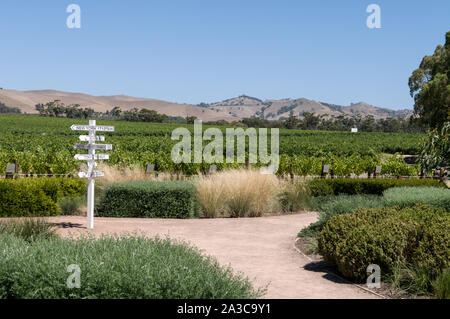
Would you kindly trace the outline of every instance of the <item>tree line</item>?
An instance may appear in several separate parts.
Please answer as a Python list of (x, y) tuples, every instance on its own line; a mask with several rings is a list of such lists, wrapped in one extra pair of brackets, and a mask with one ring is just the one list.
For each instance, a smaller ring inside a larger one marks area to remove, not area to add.
[(0, 114), (10, 113), (14, 113), (17, 114), (21, 113), (20, 109), (19, 108), (11, 107), (6, 106), (4, 103), (0, 102)]
[[(250, 127), (273, 128), (316, 130), (343, 131), (350, 131), (351, 128), (358, 128), (359, 131), (370, 132), (422, 132), (424, 129), (417, 118), (411, 117), (407, 119), (398, 118), (376, 119), (370, 115), (363, 117), (359, 115), (355, 116), (346, 116), (328, 117), (304, 111), (302, 119), (293, 116), (283, 119), (275, 121), (271, 121), (257, 117), (245, 118), (239, 121), (228, 122), (224, 120), (214, 121), (205, 121), (204, 124), (211, 125), (227, 126)], [(178, 123), (193, 124), (197, 117), (193, 116), (185, 117), (174, 117), (161, 114), (154, 110), (134, 108), (124, 111), (119, 107), (115, 107), (105, 112), (97, 112), (90, 108), (82, 108), (79, 104), (67, 105), (58, 100), (54, 100), (45, 104), (37, 104), (36, 108), (41, 116), (56, 117), (79, 118), (84, 119), (93, 118), (97, 118), (135, 122), (169, 123), (170, 122)]]
[(260, 128), (279, 128), (290, 129), (313, 130), (340, 131), (349, 131), (353, 128), (358, 128), (358, 131), (369, 132), (403, 132), (407, 133), (424, 132), (425, 128), (421, 124), (419, 119), (415, 117), (403, 118), (397, 118), (375, 119), (371, 114), (364, 117), (359, 115), (353, 116), (347, 116), (343, 115), (328, 117), (324, 115), (319, 115), (309, 112), (303, 112), (303, 118), (292, 116), (279, 120), (269, 120), (256, 117), (245, 118), (240, 121), (229, 122), (222, 120), (205, 122), (205, 124), (214, 125), (225, 125)]
[(97, 118), (121, 120), (136, 122), (163, 122), (169, 118), (167, 115), (159, 113), (153, 110), (134, 108), (130, 110), (124, 111), (119, 107), (115, 107), (105, 112), (96, 112), (93, 108), (82, 107), (78, 104), (66, 105), (59, 100), (55, 100), (44, 104), (37, 104), (35, 108), (41, 116), (52, 117), (81, 118), (79, 119)]

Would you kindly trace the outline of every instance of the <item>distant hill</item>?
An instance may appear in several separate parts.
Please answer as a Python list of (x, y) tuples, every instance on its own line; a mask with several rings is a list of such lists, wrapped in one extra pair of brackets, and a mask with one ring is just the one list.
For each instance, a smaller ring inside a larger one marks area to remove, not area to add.
[(0, 91), (0, 102), (9, 107), (17, 107), (24, 113), (38, 113), (35, 109), (36, 104), (49, 102), (57, 99), (67, 105), (74, 104), (79, 104), (83, 107), (88, 107), (100, 112), (104, 112), (117, 106), (126, 111), (135, 107), (150, 109), (166, 115), (183, 117), (194, 116), (205, 121), (227, 120), (232, 121), (254, 116), (270, 120), (279, 120), (291, 116), (302, 117), (303, 112), (309, 112), (328, 117), (337, 116), (354, 116), (358, 114), (362, 116), (371, 115), (376, 119), (391, 117), (396, 118), (411, 116), (412, 110), (405, 109), (397, 111), (373, 106), (364, 102), (360, 102), (347, 106), (343, 106), (301, 98), (297, 99), (261, 100), (257, 98), (244, 95), (214, 103), (198, 105), (182, 104), (147, 98), (138, 98), (125, 95), (101, 96), (96, 96), (80, 93), (76, 93), (51, 90), (39, 90), (23, 91), (4, 89)]
[(233, 117), (222, 112), (210, 110), (210, 109), (192, 105), (174, 103), (160, 100), (145, 98), (138, 98), (124, 95), (104, 96), (96, 96), (79, 93), (74, 93), (51, 90), (38, 90), (26, 91), (8, 90), (4, 89), (0, 91), (0, 102), (3, 102), (6, 106), (17, 107), (23, 112), (32, 113), (37, 113), (34, 106), (39, 103), (46, 103), (57, 99), (67, 105), (72, 104), (79, 104), (83, 107), (88, 107), (100, 112), (104, 112), (112, 109), (115, 105), (123, 109), (121, 110), (128, 110), (135, 107), (140, 108), (152, 109), (160, 113), (172, 116), (183, 116), (181, 117), (193, 116), (205, 120), (218, 120), (222, 119), (229, 120), (233, 120)]
[(255, 116), (270, 120), (278, 120), (292, 116), (302, 118), (303, 112), (309, 112), (328, 117), (337, 116), (355, 116), (359, 114), (363, 117), (367, 115), (372, 115), (376, 119), (386, 118), (390, 117), (395, 118), (403, 118), (412, 115), (412, 110), (405, 109), (401, 110), (394, 110), (372, 106), (364, 102), (355, 103), (348, 106), (344, 106), (310, 100), (305, 98), (291, 99), (267, 100), (263, 101), (259, 99), (243, 95), (238, 97), (207, 105), (209, 108), (220, 111), (223, 111), (237, 118), (241, 118)]

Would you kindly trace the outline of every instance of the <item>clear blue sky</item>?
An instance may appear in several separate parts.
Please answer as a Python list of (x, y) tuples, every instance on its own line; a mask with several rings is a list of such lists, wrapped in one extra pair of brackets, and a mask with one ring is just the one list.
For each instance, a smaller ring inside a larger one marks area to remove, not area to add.
[[(437, 44), (443, 44), (445, 32), (450, 30), (450, 0), (413, 1), (397, 0), (370, 1), (352, 0), (339, 1), (331, 0), (304, 1), (222, 0), (156, 1), (44, 0), (38, 1), (0, 0), (0, 87), (23, 90), (36, 89), (55, 89), (99, 95), (125, 94), (133, 96), (155, 98), (184, 103), (212, 102), (244, 94), (262, 98), (306, 98), (338, 104), (347, 105), (352, 102), (364, 101), (377, 106), (393, 108), (411, 108), (413, 104), (407, 84), (408, 78), (424, 56), (432, 54)], [(374, 2), (381, 7), (381, 29), (369, 29), (366, 25), (366, 6)], [(66, 7), (72, 3), (81, 5), (81, 29), (68, 29)]]

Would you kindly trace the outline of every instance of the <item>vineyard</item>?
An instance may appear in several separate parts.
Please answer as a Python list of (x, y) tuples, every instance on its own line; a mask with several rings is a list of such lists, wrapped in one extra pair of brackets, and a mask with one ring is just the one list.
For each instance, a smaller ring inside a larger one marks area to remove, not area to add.
[[(418, 154), (424, 135), (420, 134), (392, 133), (360, 133), (294, 130), (280, 129), (280, 166), (278, 174), (319, 175), (323, 164), (329, 164), (336, 175), (342, 176), (372, 172), (375, 166), (383, 164), (382, 174), (397, 175), (417, 175), (419, 167), (406, 165), (402, 160), (393, 156), (389, 157), (383, 154)], [(26, 116), (5, 115), (0, 117), (0, 174), (4, 174), (7, 163), (18, 162), (21, 173), (46, 174), (67, 174), (76, 172), (79, 168), (80, 163), (72, 157), (77, 153), (72, 144), (78, 143), (79, 132), (70, 131), (71, 124), (87, 124), (80, 120)], [(134, 123), (122, 121), (100, 121), (98, 125), (114, 125), (116, 129), (114, 133), (105, 133), (107, 141), (113, 145), (108, 164), (121, 167), (129, 167), (135, 165), (143, 167), (147, 164), (155, 164), (155, 171), (161, 171), (188, 174), (195, 174), (208, 171), (210, 165), (206, 163), (196, 164), (174, 163), (171, 158), (172, 147), (178, 142), (171, 140), (172, 131), (181, 125), (169, 123)], [(244, 167), (245, 164), (234, 164), (218, 163), (217, 169)], [(192, 132), (194, 125), (183, 125)], [(205, 124), (202, 129), (208, 129)], [(204, 146), (209, 142), (204, 140)], [(220, 128), (225, 132), (225, 127)]]

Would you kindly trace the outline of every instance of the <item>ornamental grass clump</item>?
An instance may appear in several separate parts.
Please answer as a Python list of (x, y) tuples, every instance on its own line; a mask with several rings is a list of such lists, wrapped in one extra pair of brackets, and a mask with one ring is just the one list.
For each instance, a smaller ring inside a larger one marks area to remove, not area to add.
[(272, 174), (262, 174), (256, 170), (232, 170), (224, 171), (205, 177), (201, 177), (196, 184), (197, 193), (197, 197), (205, 217), (214, 217), (222, 215), (232, 217), (258, 217), (266, 213), (272, 212), (277, 209), (277, 198), (280, 191), (280, 184), (276, 176)]
[(197, 200), (200, 205), (201, 209), (201, 216), (208, 218), (214, 218), (222, 216), (225, 212), (226, 197), (225, 192), (225, 180), (217, 175), (212, 176), (203, 176), (199, 177), (196, 183), (196, 194)]
[(52, 224), (48, 222), (41, 218), (17, 218), (4, 220), (0, 222), (0, 236), (6, 234), (11, 234), (24, 240), (28, 242), (34, 241), (38, 239), (47, 239), (55, 237), (56, 235)]

